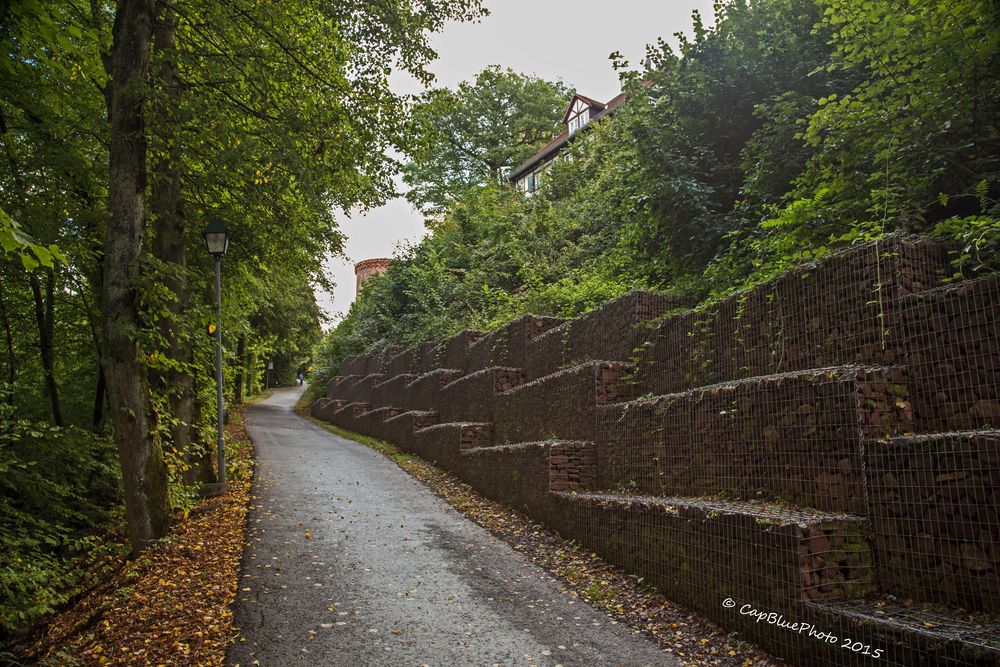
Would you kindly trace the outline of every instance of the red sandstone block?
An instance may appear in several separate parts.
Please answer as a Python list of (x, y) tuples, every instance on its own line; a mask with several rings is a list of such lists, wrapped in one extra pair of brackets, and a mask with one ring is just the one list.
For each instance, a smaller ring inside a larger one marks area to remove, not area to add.
[(386, 439), (386, 428), (385, 424), (386, 420), (396, 416), (403, 412), (401, 408), (387, 407), (381, 407), (372, 409), (355, 417), (355, 432), (382, 440)]
[(398, 446), (405, 451), (412, 452), (416, 431), (435, 425), (439, 421), (436, 413), (423, 411), (407, 411), (386, 419), (384, 428), (385, 440)]
[(347, 390), (357, 382), (362, 379), (362, 375), (347, 375), (345, 376), (339, 376), (333, 380), (337, 380), (336, 385), (332, 380), (328, 387), (327, 397), (333, 399), (342, 399), (346, 397)]
[(323, 407), (328, 403), (330, 399), (324, 397), (319, 399), (313, 403), (310, 407), (310, 414), (317, 419), (322, 412)]
[(467, 365), (467, 372), (471, 373), (493, 367), (524, 368), (526, 363), (526, 351), (530, 341), (549, 329), (566, 321), (565, 319), (532, 315), (525, 315), (486, 335), (474, 342), (469, 349)]
[(371, 402), (373, 388), (384, 380), (386, 376), (379, 374), (371, 374), (362, 378), (346, 389), (342, 397), (348, 400), (362, 402)]
[(456, 472), (460, 470), (459, 459), (461, 451), (483, 446), (491, 440), (491, 425), (482, 423), (444, 423), (423, 428), (415, 431), (411, 451), (425, 459), (447, 470)]
[[(566, 491), (590, 488), (573, 479), (572, 472), (588, 465), (592, 468), (594, 463), (592, 442), (544, 441), (468, 449), (460, 456), (458, 474), (481, 493), (489, 497), (506, 503), (532, 516), (540, 518), (545, 516), (550, 506), (550, 491)], [(574, 453), (582, 459), (576, 466), (569, 464), (570, 453)], [(565, 459), (562, 463), (553, 463), (553, 456)]]
[(484, 422), (492, 422), (494, 404), (498, 393), (511, 389), (523, 383), (524, 379), (522, 369), (510, 368), (489, 368), (456, 379), (442, 387), (440, 391), (440, 398), (435, 407), (439, 413), (442, 422), (461, 421)]
[[(866, 541), (866, 521), (861, 517), (786, 508), (772, 504), (675, 497), (670, 498), (581, 492), (555, 494), (546, 521), (563, 535), (590, 547), (626, 570), (638, 574), (674, 599), (708, 613), (720, 613), (719, 590), (724, 591), (735, 598), (774, 608), (794, 600), (820, 600), (861, 595), (872, 591), (872, 557)], [(815, 552), (806, 547), (821, 535), (833, 546), (824, 552)]]
[(388, 407), (404, 407), (407, 386), (415, 380), (417, 376), (409, 374), (404, 374), (388, 378), (373, 387), (370, 392), (370, 399), (373, 405)]
[(632, 388), (628, 376), (634, 370), (632, 365), (620, 362), (589, 362), (536, 380), (497, 395), (494, 414), (497, 443), (510, 443), (560, 438), (579, 440), (593, 440), (595, 427), (595, 414), (597, 406), (610, 400), (621, 401), (632, 397)]
[(424, 374), (420, 376), (407, 385), (403, 393), (403, 407), (409, 410), (437, 411), (441, 401), (441, 389), (446, 385), (462, 376), (462, 371), (455, 369), (445, 369), (441, 368)]
[(355, 419), (366, 412), (370, 409), (370, 405), (366, 403), (351, 402), (342, 404), (342, 407), (329, 414), (327, 421), (348, 430), (355, 431)]

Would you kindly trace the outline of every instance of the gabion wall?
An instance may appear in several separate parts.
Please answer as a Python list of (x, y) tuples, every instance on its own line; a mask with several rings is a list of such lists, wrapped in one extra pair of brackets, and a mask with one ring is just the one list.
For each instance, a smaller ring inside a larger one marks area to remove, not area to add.
[(528, 365), (526, 358), (531, 341), (546, 331), (566, 321), (560, 318), (526, 315), (513, 321), (501, 328), (484, 336), (471, 345), (468, 354), (467, 371), (472, 372), (498, 366), (526, 369)]
[(314, 416), (389, 441), (442, 466), (490, 497), (507, 503), (595, 551), (678, 600), (796, 665), (1000, 665), (1000, 388), (1000, 280), (995, 276), (956, 278), (943, 249), (926, 241), (895, 236), (828, 257), (722, 300), (683, 311), (676, 297), (636, 291), (574, 320), (525, 316), (490, 334), (470, 331), (408, 351), (392, 350), (374, 357), (349, 358), (312, 411)]
[(611, 361), (629, 361), (644, 344), (653, 337), (654, 329), (653, 321), (668, 311), (680, 308), (688, 303), (687, 299), (636, 290), (595, 310), (551, 328), (535, 338), (527, 348), (525, 356), (525, 366), (532, 379), (550, 374), (558, 370), (596, 359)]

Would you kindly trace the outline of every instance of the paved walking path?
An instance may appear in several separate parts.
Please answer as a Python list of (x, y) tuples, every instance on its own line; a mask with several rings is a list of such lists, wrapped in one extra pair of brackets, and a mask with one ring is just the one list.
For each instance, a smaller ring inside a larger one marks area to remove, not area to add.
[(270, 399), (249, 409), (248, 430), (256, 446), (259, 467), (237, 607), (236, 622), (244, 637), (229, 650), (229, 664), (273, 666), (296, 665), (371, 667), (419, 666), (620, 665), (629, 667), (675, 665), (675, 659), (559, 589), (560, 583), (460, 514), (386, 458), (361, 445), (336, 436), (298, 417), (290, 410), (302, 392), (299, 387), (276, 391)]

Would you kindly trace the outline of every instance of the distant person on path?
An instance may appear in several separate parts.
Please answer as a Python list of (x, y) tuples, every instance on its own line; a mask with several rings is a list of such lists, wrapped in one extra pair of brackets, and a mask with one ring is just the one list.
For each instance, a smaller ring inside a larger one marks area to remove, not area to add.
[(300, 370), (297, 375), (298, 385), (302, 385), (304, 381), (304, 373)]

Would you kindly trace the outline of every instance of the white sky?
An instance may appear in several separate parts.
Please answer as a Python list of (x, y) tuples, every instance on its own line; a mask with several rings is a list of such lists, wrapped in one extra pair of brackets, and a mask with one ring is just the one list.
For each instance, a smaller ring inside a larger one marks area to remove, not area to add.
[[(583, 94), (605, 103), (619, 92), (618, 78), (607, 56), (619, 50), (635, 68), (642, 64), (646, 45), (661, 36), (674, 45), (673, 32), (690, 32), (692, 9), (699, 9), (707, 24), (712, 23), (712, 0), (618, 0), (609, 3), (586, 0), (484, 0), (491, 14), (476, 24), (450, 24), (431, 40), (440, 57), (430, 68), (437, 78), (435, 86), (455, 87), (459, 82), (473, 79), (480, 70), (495, 64), (549, 80), (559, 80)], [(425, 233), (421, 216), (402, 197), (365, 214), (339, 217), (341, 228), (346, 235), (345, 257), (328, 258), (327, 271), (338, 285), (333, 294), (317, 292), (320, 307), (331, 317), (346, 313), (355, 295), (354, 262), (373, 257), (391, 257), (399, 243), (419, 240)], [(401, 77), (395, 83), (398, 92), (420, 93), (417, 83)]]

